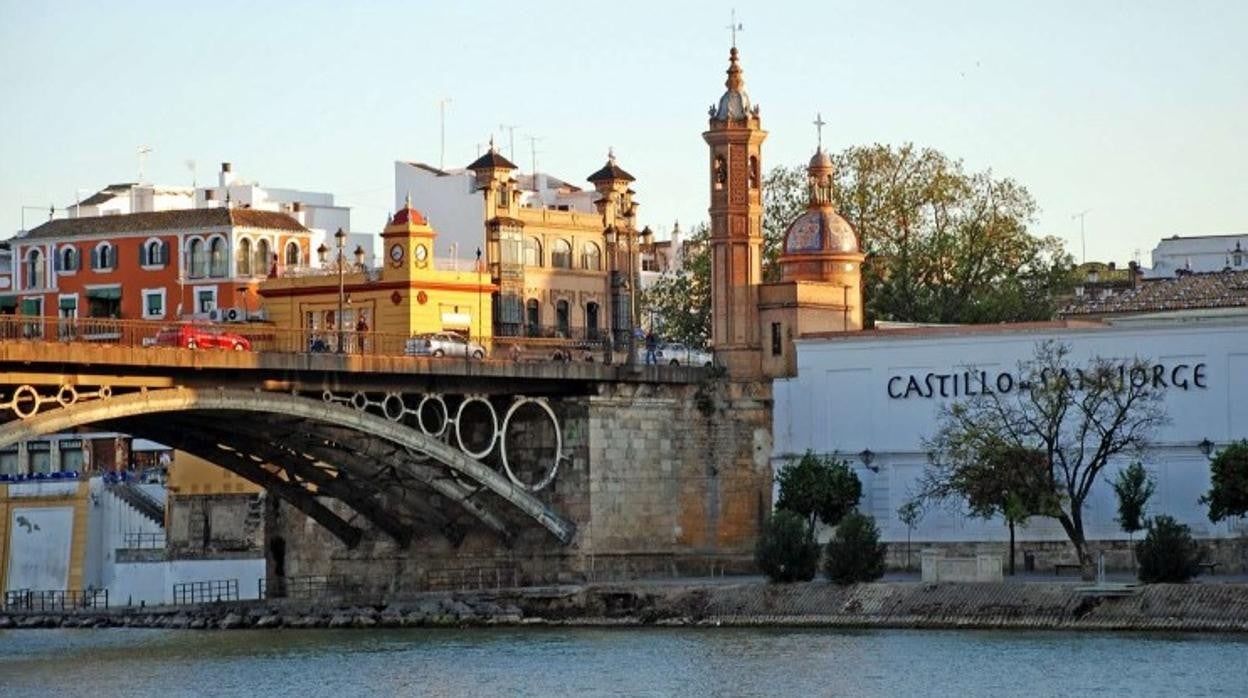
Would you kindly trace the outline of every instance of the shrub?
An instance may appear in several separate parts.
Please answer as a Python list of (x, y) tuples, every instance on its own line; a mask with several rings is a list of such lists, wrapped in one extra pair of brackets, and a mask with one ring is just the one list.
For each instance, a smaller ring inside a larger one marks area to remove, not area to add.
[(819, 521), (828, 526), (836, 526), (846, 514), (856, 507), (861, 497), (862, 489), (861, 483), (846, 461), (830, 456), (819, 456), (808, 450), (799, 461), (782, 469), (777, 473), (778, 493), (776, 508), (795, 512), (805, 517), (812, 536)]
[(879, 532), (872, 518), (856, 512), (851, 512), (842, 519), (833, 538), (828, 542), (825, 572), (831, 581), (843, 585), (879, 579), (883, 575), (886, 545), (879, 543)]
[(818, 567), (819, 545), (810, 534), (805, 520), (801, 515), (785, 510), (776, 510), (764, 528), (755, 551), (755, 562), (772, 582), (810, 581), (814, 576)]
[(1144, 540), (1137, 544), (1136, 551), (1139, 567), (1139, 579), (1145, 583), (1167, 583), (1184, 582), (1199, 574), (1200, 552), (1190, 533), (1189, 527), (1175, 521), (1171, 516), (1156, 516), (1149, 524), (1148, 532)]
[(1209, 505), (1208, 517), (1214, 524), (1224, 519), (1248, 514), (1248, 441), (1242, 440), (1230, 445), (1217, 454), (1211, 464), (1211, 474), (1212, 484), (1210, 492), (1202, 498), (1201, 502)]

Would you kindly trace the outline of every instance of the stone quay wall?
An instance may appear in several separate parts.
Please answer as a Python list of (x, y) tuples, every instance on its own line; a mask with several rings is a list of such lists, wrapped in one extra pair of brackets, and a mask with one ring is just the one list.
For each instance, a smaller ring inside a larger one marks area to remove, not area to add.
[[(656, 575), (695, 576), (753, 571), (752, 553), (762, 522), (771, 508), (771, 384), (734, 384), (712, 376), (701, 384), (600, 383), (596, 394), (551, 400), (563, 428), (565, 458), (552, 485), (538, 495), (578, 527), (571, 544), (561, 545), (547, 533), (521, 517), (510, 516), (511, 541), (504, 541), (442, 501), (443, 510), (458, 517), (455, 531), (422, 528), (406, 549), (356, 516), (353, 523), (364, 528), (364, 539), (350, 550), (296, 509), (271, 497), (266, 521), (270, 579), (280, 570), (287, 577), (318, 576), (346, 577), (364, 591), (390, 594), (462, 586), (477, 579), (484, 586), (579, 582), (596, 579), (625, 579)], [(280, 539), (283, 560), (277, 565), (272, 544)], [(517, 449), (524, 454), (526, 433), (520, 432)], [(531, 454), (549, 458), (535, 442)], [(438, 502), (434, 494), (421, 503)], [(336, 502), (325, 502), (347, 514)]]
[(1069, 583), (971, 583), (931, 585), (913, 582), (873, 583), (841, 587), (824, 582), (777, 585), (757, 582), (741, 584), (669, 585), (626, 584), (554, 587), (467, 593), (424, 593), (397, 600), (365, 602), (326, 598), (319, 601), (256, 601), (177, 607), (51, 612), (0, 611), (0, 629), (58, 627), (153, 627), (173, 629), (447, 627), (490, 625), (695, 626), (718, 627), (745, 626), (954, 629), (1038, 629), (1088, 631), (1204, 631), (1248, 634), (1248, 583), (1147, 585), (1126, 596), (1097, 596)]

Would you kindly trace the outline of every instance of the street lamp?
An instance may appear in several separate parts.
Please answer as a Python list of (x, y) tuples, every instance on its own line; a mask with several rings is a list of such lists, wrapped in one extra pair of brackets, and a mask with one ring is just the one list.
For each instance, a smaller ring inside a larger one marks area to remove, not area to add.
[(477, 318), (479, 338), (484, 338), (483, 310), (482, 287), (482, 250), (479, 246), (476, 250), (476, 262), (478, 287), (477, 291), (478, 299), (478, 313)]
[(338, 304), (336, 321), (337, 329), (337, 353), (344, 354), (344, 321), (343, 316), (345, 297), (344, 274), (344, 248), (347, 235), (340, 227), (334, 235), (338, 254), (337, 259), (338, 283)]

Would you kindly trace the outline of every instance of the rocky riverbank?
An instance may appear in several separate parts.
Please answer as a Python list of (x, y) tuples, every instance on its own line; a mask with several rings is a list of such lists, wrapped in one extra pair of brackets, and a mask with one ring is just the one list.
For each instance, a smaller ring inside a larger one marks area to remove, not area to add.
[(786, 626), (900, 628), (1005, 628), (1248, 632), (1248, 584), (1153, 585), (1120, 592), (1090, 592), (1070, 583), (928, 584), (913, 582), (872, 583), (841, 588), (824, 582), (772, 586), (762, 582), (737, 584), (675, 585), (639, 583), (424, 595), (381, 603), (347, 603), (340, 600), (296, 600), (252, 601), (155, 608), (59, 611), (0, 611), (0, 628), (76, 628), (125, 627), (183, 629), (216, 629), (464, 627), (494, 625), (565, 625)]

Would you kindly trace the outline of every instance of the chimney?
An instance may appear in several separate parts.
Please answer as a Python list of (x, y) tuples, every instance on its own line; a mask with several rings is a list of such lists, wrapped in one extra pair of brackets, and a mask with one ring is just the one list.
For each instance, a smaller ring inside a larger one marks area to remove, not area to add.
[(204, 208), (217, 208), (216, 197), (216, 191), (212, 189), (204, 189)]
[(297, 213), (302, 211), (302, 204), (299, 200), (292, 203), (292, 210)]
[(1138, 280), (1141, 275), (1138, 262), (1134, 261), (1129, 262), (1129, 280), (1131, 288), (1136, 288)]
[(232, 165), (228, 162), (223, 162), (221, 165), (221, 170), (219, 176), (219, 186), (223, 188), (227, 187), (234, 183), (235, 177), (232, 172)]

